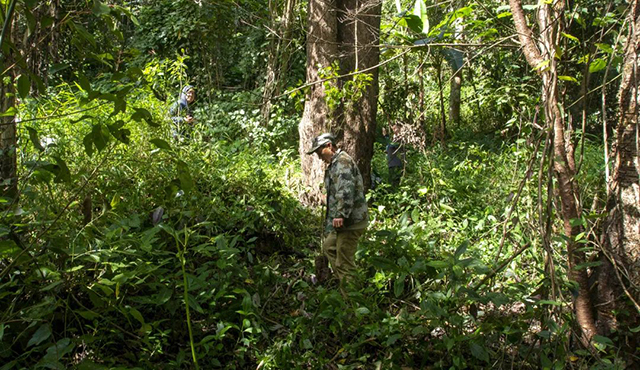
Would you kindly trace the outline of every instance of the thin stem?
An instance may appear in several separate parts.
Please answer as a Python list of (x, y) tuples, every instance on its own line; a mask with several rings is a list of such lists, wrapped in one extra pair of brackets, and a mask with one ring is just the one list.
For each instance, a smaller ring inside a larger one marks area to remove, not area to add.
[(186, 225), (184, 231), (185, 235), (185, 239), (183, 244), (183, 248), (184, 249), (180, 250), (180, 243), (176, 233), (174, 237), (176, 241), (176, 246), (178, 253), (178, 258), (180, 259), (182, 272), (183, 276), (184, 294), (185, 309), (186, 313), (190, 344), (191, 351), (193, 360), (196, 370), (200, 369), (199, 367), (195, 351), (192, 326), (190, 317), (189, 300), (188, 282), (186, 274), (186, 251), (188, 243), (189, 235)]

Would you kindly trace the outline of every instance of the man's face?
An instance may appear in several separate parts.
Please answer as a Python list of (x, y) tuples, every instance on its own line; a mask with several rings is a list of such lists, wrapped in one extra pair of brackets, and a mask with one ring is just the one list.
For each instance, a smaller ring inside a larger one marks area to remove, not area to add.
[(193, 90), (189, 90), (186, 94), (186, 99), (188, 103), (192, 103), (195, 99), (195, 91)]
[(329, 143), (316, 150), (315, 154), (316, 153), (320, 159), (326, 163), (330, 163), (331, 159), (332, 158), (334, 153), (333, 150), (332, 145), (333, 144)]

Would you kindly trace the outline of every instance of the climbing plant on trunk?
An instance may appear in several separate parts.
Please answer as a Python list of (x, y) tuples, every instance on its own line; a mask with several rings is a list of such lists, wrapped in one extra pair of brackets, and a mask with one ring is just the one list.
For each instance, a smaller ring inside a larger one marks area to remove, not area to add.
[(579, 265), (585, 262), (584, 252), (577, 247), (576, 238), (583, 230), (581, 224), (575, 221), (580, 217), (580, 200), (575, 177), (576, 172), (574, 154), (575, 150), (571, 138), (571, 130), (566, 130), (566, 123), (560, 108), (561, 104), (558, 91), (558, 78), (556, 54), (562, 29), (564, 1), (542, 2), (537, 12), (537, 21), (540, 32), (537, 37), (540, 41), (539, 46), (535, 43), (533, 31), (528, 25), (520, 0), (509, 0), (513, 18), (526, 60), (538, 73), (542, 80), (542, 98), (547, 129), (552, 131), (553, 157), (551, 161), (557, 181), (557, 185), (561, 206), (561, 214), (568, 255), (569, 278), (578, 284), (574, 305), (577, 322), (581, 329), (581, 338), (586, 344), (596, 332), (595, 319), (593, 313), (593, 305), (589, 295), (589, 288), (587, 271)]

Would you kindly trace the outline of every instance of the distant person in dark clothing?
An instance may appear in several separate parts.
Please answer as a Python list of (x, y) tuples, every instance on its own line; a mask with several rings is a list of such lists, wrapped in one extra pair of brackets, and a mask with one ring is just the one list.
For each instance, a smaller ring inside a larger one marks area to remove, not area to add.
[(172, 131), (173, 138), (179, 138), (185, 135), (188, 128), (195, 120), (190, 111), (190, 104), (194, 102), (196, 95), (193, 86), (189, 85), (183, 87), (178, 100), (170, 107), (169, 114), (174, 124)]
[(402, 175), (404, 164), (404, 150), (403, 145), (397, 142), (397, 138), (399, 129), (399, 125), (394, 125), (391, 129), (391, 137), (385, 149), (389, 175), (388, 180), (393, 189), (399, 186)]

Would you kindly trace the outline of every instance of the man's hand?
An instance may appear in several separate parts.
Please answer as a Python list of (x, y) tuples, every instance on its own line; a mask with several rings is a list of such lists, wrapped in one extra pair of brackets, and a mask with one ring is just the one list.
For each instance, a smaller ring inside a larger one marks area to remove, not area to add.
[(344, 225), (344, 219), (342, 218), (334, 218), (333, 221), (333, 227), (336, 228), (342, 228)]
[(192, 123), (194, 120), (193, 116), (189, 116), (191, 115), (187, 116), (186, 116), (184, 120), (187, 123)]

